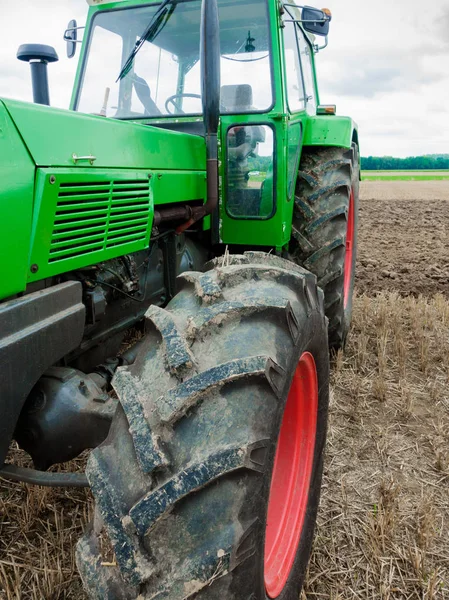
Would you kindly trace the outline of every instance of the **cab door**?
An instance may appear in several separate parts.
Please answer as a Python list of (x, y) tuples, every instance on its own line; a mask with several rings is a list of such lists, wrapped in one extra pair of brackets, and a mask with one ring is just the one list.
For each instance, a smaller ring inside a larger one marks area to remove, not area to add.
[[(222, 58), (221, 62), (220, 167), (220, 197), (219, 222), (214, 224), (219, 233), (219, 242), (224, 244), (271, 248), (281, 251), (290, 238), (291, 216), (286, 206), (285, 193), (285, 121), (287, 117), (284, 107), (279, 40), (279, 5), (273, 0), (252, 0), (245, 4), (244, 10), (234, 8), (233, 19), (241, 18), (241, 25), (237, 26), (237, 20), (232, 28), (224, 28), (226, 12), (220, 12), (221, 42)], [(232, 35), (236, 40), (231, 45)]]

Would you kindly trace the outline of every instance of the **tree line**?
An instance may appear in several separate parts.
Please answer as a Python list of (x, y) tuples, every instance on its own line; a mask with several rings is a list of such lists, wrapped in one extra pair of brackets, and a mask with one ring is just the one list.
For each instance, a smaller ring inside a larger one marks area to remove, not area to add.
[(362, 170), (434, 170), (449, 169), (449, 154), (435, 154), (404, 158), (397, 158), (388, 156), (380, 157), (362, 157), (361, 162), (361, 166)]
[[(433, 155), (427, 155), (404, 158), (397, 158), (388, 156), (380, 157), (376, 157), (370, 156), (361, 158), (361, 166), (362, 170), (449, 170), (449, 154), (435, 154)], [(250, 157), (250, 169), (267, 172), (273, 160), (271, 156), (264, 156), (254, 155)]]

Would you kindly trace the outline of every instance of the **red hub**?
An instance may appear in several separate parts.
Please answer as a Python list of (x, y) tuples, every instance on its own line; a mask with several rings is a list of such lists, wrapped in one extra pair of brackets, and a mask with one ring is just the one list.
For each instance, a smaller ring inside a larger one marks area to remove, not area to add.
[(318, 387), (316, 366), (313, 356), (306, 351), (300, 358), (288, 396), (278, 441), (273, 470), (268, 507), (264, 562), (264, 577), (266, 592), (270, 598), (277, 598), (285, 587), (295, 560), (307, 509), (309, 490), (313, 467), (317, 423), (318, 401)]
[(346, 240), (344, 271), (344, 284), (343, 291), (344, 309), (346, 309), (351, 293), (351, 286), (353, 267), (354, 237), (354, 192), (352, 188), (351, 191), (349, 206)]

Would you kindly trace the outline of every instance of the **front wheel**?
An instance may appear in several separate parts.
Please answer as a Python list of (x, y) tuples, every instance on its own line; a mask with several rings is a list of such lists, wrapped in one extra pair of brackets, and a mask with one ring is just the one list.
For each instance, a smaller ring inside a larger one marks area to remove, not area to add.
[(152, 306), (147, 313), (147, 336), (134, 364), (118, 370), (113, 383), (121, 404), (106, 442), (90, 454), (87, 473), (96, 502), (97, 520), (78, 545), (77, 561), (86, 589), (94, 599), (214, 600), (298, 600), (309, 557), (320, 493), (327, 419), (329, 374), (326, 325), (322, 294), (313, 275), (287, 261), (262, 252), (215, 260), (207, 272), (181, 274), (182, 289), (165, 310)]

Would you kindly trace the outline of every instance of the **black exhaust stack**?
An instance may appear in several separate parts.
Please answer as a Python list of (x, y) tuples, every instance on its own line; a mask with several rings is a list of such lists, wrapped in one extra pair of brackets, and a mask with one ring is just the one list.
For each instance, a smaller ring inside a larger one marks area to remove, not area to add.
[(206, 214), (210, 214), (217, 210), (218, 204), (218, 131), (220, 112), (220, 92), (221, 88), (220, 67), (221, 54), (220, 49), (220, 37), (218, 4), (217, 0), (203, 0), (201, 16), (200, 47), (202, 92), (202, 100), (206, 139), (207, 165), (207, 191)]
[(205, 128), (206, 142), (207, 199), (205, 204), (201, 206), (181, 206), (155, 211), (153, 224), (157, 227), (163, 222), (187, 219), (184, 223), (176, 228), (176, 233), (181, 234), (193, 224), (208, 215), (212, 215), (212, 243), (218, 243), (218, 194), (219, 190), (218, 177), (218, 130), (220, 114), (220, 95), (221, 89), (220, 66), (221, 55), (218, 4), (217, 0), (202, 0), (201, 14), (200, 43), (201, 78), (203, 114)]
[(19, 47), (17, 54), (17, 58), (22, 61), (30, 63), (32, 77), (33, 99), (34, 103), (46, 105), (50, 105), (48, 78), (47, 67), (48, 63), (55, 62), (59, 60), (58, 56), (54, 48), (48, 45), (34, 44), (24, 44)]

